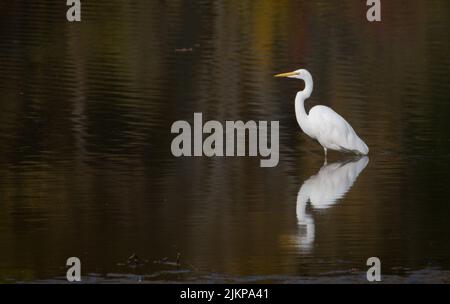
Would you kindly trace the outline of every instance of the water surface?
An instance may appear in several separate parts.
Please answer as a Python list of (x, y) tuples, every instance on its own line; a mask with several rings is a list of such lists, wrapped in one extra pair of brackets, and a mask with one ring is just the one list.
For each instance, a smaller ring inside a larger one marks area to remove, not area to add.
[[(66, 258), (77, 255), (81, 260), (84, 281), (156, 282), (167, 281), (222, 282), (365, 282), (366, 259), (373, 256), (381, 258), (383, 278), (396, 282), (448, 282), (450, 275), (450, 206), (448, 197), (450, 149), (449, 69), (450, 65), (450, 3), (446, 1), (382, 1), (382, 23), (367, 23), (364, 1), (161, 1), (101, 1), (83, 3), (81, 23), (70, 23), (65, 20), (66, 2), (32, 1), (3, 1), (0, 9), (0, 282), (64, 280)], [(193, 121), (193, 112), (202, 112), (204, 120), (276, 120), (280, 122), (280, 162), (276, 168), (260, 168), (258, 158), (174, 158), (170, 152), (170, 125), (177, 120)], [(302, 133), (295, 120), (293, 99), (303, 83), (290, 79), (274, 79), (272, 75), (302, 67), (308, 69), (314, 77), (314, 92), (306, 108), (319, 104), (330, 106), (348, 120), (370, 147), (370, 157), (356, 160), (331, 151), (325, 168), (322, 148)], [(140, 259), (134, 264), (126, 260), (135, 253)]]

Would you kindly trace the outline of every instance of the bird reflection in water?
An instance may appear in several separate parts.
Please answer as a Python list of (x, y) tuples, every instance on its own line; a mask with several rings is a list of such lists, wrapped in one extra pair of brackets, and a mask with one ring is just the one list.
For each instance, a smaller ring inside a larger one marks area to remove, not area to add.
[(300, 230), (296, 244), (301, 250), (309, 251), (312, 247), (315, 236), (315, 226), (313, 216), (306, 212), (306, 207), (309, 200), (312, 207), (316, 209), (323, 209), (328, 208), (335, 204), (337, 200), (342, 199), (352, 186), (361, 172), (362, 172), (369, 162), (369, 158), (365, 156), (364, 157), (326, 164), (322, 166), (318, 173), (312, 176), (303, 183), (299, 190), (297, 197), (297, 201), (296, 212), (298, 225)]

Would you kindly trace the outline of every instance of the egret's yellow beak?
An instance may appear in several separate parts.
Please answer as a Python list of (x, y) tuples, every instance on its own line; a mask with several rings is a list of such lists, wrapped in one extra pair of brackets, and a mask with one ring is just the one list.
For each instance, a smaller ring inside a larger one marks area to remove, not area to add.
[(292, 71), (294, 72), (283, 73), (275, 75), (273, 76), (276, 77), (285, 77), (294, 76), (298, 74), (296, 71)]

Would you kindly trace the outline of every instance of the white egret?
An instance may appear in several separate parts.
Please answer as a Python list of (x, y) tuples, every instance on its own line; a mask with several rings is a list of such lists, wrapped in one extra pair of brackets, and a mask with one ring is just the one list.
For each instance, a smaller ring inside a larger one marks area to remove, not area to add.
[(304, 105), (304, 101), (311, 96), (313, 88), (313, 82), (311, 74), (306, 69), (300, 69), (293, 72), (278, 74), (274, 77), (286, 77), (304, 80), (305, 86), (304, 90), (298, 92), (295, 99), (295, 111), (297, 121), (304, 133), (319, 142), (324, 149), (325, 160), (327, 155), (327, 149), (335, 150), (343, 152), (351, 152), (360, 155), (367, 155), (369, 151), (367, 146), (356, 133), (348, 122), (344, 118), (328, 107), (320, 105), (314, 106), (307, 115)]

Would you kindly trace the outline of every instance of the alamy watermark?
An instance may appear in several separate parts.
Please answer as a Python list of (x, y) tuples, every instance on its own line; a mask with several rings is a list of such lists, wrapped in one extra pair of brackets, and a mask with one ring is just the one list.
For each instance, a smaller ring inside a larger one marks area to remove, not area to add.
[(66, 13), (66, 17), (69, 22), (80, 21), (81, 21), (81, 4), (80, 0), (67, 0), (66, 3), (67, 6), (70, 6)]
[[(260, 167), (276, 167), (279, 161), (279, 121), (262, 121), (256, 122), (252, 120), (246, 122), (240, 121), (226, 121), (224, 126), (220, 121), (211, 120), (203, 123), (202, 113), (194, 113), (194, 123), (193, 128), (188, 121), (180, 120), (174, 122), (171, 127), (171, 133), (179, 134), (172, 140), (171, 147), (172, 154), (177, 157), (205, 156), (210, 157), (223, 157), (242, 156), (261, 157)], [(69, 267), (66, 274), (68, 282), (81, 282), (81, 260), (76, 257), (70, 257), (65, 264)], [(365, 264), (371, 267), (367, 270), (366, 277), (369, 282), (381, 281), (381, 263), (378, 257), (370, 257)], [(69, 22), (81, 21), (81, 0), (67, 0), (65, 5), (69, 6), (65, 16)], [(367, 0), (365, 5), (369, 7), (366, 16), (368, 22), (381, 21), (381, 0)]]
[[(367, 0), (365, 5), (371, 7), (367, 10), (366, 17), (369, 22), (381, 21), (381, 0)], [(66, 13), (66, 17), (69, 22), (77, 21), (77, 22), (81, 21), (81, 0), (67, 0), (66, 3), (67, 6), (70, 6)]]
[(366, 277), (369, 282), (372, 282), (377, 281), (377, 282), (381, 281), (381, 262), (379, 258), (377, 257), (370, 257), (369, 259), (368, 257), (366, 264), (368, 266), (372, 266), (367, 270), (366, 275)]
[[(220, 157), (241, 156), (248, 156), (255, 157), (259, 155), (262, 159), (260, 161), (260, 167), (275, 167), (279, 161), (279, 121), (270, 121), (270, 145), (268, 140), (269, 134), (268, 135), (269, 122), (265, 121), (256, 122), (252, 120), (246, 122), (240, 121), (226, 121), (224, 127), (221, 122), (214, 120), (207, 121), (203, 125), (202, 113), (194, 113), (194, 124), (192, 128), (189, 122), (182, 120), (175, 121), (171, 127), (171, 133), (179, 134), (172, 140), (171, 147), (172, 154), (177, 157), (205, 156), (210, 157), (216, 156)], [(209, 135), (203, 139), (204, 134)]]
[(69, 267), (66, 273), (66, 279), (70, 282), (80, 282), (81, 280), (81, 262), (79, 258), (77, 257), (69, 257), (66, 262), (66, 266), (70, 266)]
[(380, 21), (381, 21), (381, 4), (380, 0), (367, 0), (366, 5), (371, 7), (367, 10), (366, 17), (369, 22)]

